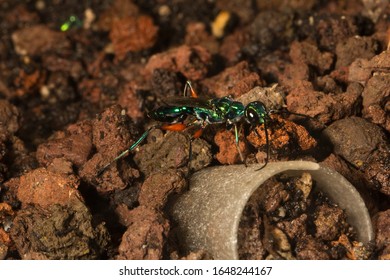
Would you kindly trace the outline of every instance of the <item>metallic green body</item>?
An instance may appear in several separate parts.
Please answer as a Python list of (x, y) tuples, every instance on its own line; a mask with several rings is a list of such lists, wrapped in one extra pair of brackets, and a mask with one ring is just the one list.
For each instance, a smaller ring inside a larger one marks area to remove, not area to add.
[[(160, 122), (172, 124), (186, 122), (186, 126), (197, 126), (202, 129), (211, 124), (226, 124), (226, 128), (230, 129), (234, 127), (235, 135), (235, 143), (241, 159), (244, 163), (244, 158), (239, 147), (239, 130), (236, 124), (244, 120), (253, 127), (261, 124), (265, 124), (265, 132), (267, 147), (267, 156), (266, 161), (263, 167), (268, 163), (269, 147), (268, 143), (267, 120), (268, 116), (267, 111), (263, 103), (256, 101), (252, 102), (245, 106), (242, 102), (235, 101), (230, 97), (215, 98), (206, 100), (199, 98), (183, 96), (185, 97), (178, 97), (167, 100), (165, 105), (160, 107), (153, 111), (149, 112), (148, 116), (153, 119)], [(130, 147), (115, 158), (114, 160), (107, 164), (100, 170), (98, 175), (102, 174), (112, 163), (123, 157), (136, 148), (147, 136), (152, 128), (160, 126), (153, 126), (143, 133), (139, 139), (133, 143)], [(187, 86), (192, 89), (188, 81)], [(191, 156), (191, 147), (190, 154)]]
[[(187, 117), (192, 116), (203, 126), (210, 124), (226, 123), (229, 128), (244, 119), (253, 125), (263, 124), (267, 116), (266, 107), (259, 101), (252, 102), (245, 106), (240, 102), (232, 100), (230, 97), (223, 97), (221, 98), (216, 98), (204, 101), (198, 100), (198, 98), (190, 98), (180, 99), (176, 98), (171, 101), (168, 101), (167, 104), (149, 113), (149, 117), (160, 122), (175, 123), (184, 121)], [(253, 123), (252, 119), (256, 119), (256, 123)]]

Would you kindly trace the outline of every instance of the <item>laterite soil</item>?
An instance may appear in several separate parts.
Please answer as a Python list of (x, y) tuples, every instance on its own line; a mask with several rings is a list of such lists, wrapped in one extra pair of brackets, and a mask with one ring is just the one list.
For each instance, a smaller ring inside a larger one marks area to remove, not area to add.
[[(376, 236), (374, 243), (365, 248), (354, 242), (353, 235), (345, 221), (345, 212), (322, 196), (306, 198), (285, 179), (270, 188), (268, 200), (248, 205), (240, 233), (241, 258), (334, 259), (390, 259), (390, 6), (387, 1), (299, 1), (205, 0), (197, 1), (175, 0), (151, 1), (130, 0), (62, 1), (30, 0), (0, 0), (0, 259), (211, 259), (206, 249), (195, 252), (186, 251), (175, 230), (175, 223), (167, 210), (177, 197), (188, 190), (188, 178), (191, 173), (209, 166), (241, 163), (235, 144), (234, 132), (226, 130), (224, 125), (210, 125), (199, 139), (193, 140), (191, 167), (188, 171), (189, 138), (193, 131), (175, 132), (152, 129), (146, 140), (125, 158), (113, 164), (98, 177), (100, 169), (136, 141), (145, 130), (156, 123), (147, 116), (147, 112), (164, 104), (169, 98), (182, 95), (185, 82), (189, 79), (201, 99), (229, 96), (244, 103), (259, 99), (271, 110), (282, 109), (283, 114), (273, 114), (268, 122), (270, 161), (303, 159), (319, 162), (340, 172), (359, 190), (369, 209)], [(264, 125), (253, 128), (242, 125), (239, 145), (248, 164), (262, 162), (267, 158)], [(278, 219), (272, 205), (282, 205), (284, 220)], [(272, 242), (276, 235), (283, 241), (276, 249)]]

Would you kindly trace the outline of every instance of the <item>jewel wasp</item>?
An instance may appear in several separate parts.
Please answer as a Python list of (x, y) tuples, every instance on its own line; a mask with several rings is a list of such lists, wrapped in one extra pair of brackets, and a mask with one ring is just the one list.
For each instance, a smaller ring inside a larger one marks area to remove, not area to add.
[[(268, 164), (269, 156), (269, 138), (267, 130), (267, 123), (269, 116), (265, 105), (259, 101), (253, 101), (246, 105), (238, 101), (233, 100), (230, 96), (219, 98), (205, 99), (199, 98), (189, 81), (187, 81), (184, 90), (184, 96), (180, 97), (171, 98), (165, 101), (163, 106), (149, 112), (148, 116), (161, 124), (155, 125), (146, 130), (134, 143), (101, 169), (97, 175), (100, 175), (112, 164), (126, 155), (140, 145), (152, 129), (157, 128), (173, 131), (182, 131), (190, 127), (195, 127), (196, 131), (191, 138), (190, 143), (190, 152), (189, 163), (191, 160), (191, 142), (202, 135), (203, 130), (209, 125), (221, 124), (225, 124), (228, 130), (234, 129), (235, 135), (235, 143), (242, 162), (245, 162), (243, 155), (239, 147), (239, 132), (238, 125), (244, 121), (250, 124), (252, 129), (259, 125), (264, 125), (265, 131), (267, 154), (264, 164), (259, 170), (263, 168)], [(255, 129), (255, 131), (260, 138), (260, 136)], [(190, 91), (190, 96), (187, 95)]]

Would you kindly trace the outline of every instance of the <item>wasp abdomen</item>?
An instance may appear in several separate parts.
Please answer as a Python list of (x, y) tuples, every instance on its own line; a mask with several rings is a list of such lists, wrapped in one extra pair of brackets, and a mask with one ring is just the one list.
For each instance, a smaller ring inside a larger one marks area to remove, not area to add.
[(188, 115), (194, 114), (193, 113), (193, 108), (184, 106), (176, 107), (178, 106), (164, 106), (150, 112), (148, 113), (149, 117), (157, 121), (162, 122), (167, 122), (169, 123), (181, 121), (183, 119)]

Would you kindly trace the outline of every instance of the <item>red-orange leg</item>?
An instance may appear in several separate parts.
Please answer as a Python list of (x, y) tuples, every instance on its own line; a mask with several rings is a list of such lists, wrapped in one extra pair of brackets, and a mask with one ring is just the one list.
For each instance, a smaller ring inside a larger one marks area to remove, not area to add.
[(188, 95), (187, 94), (188, 89), (189, 89), (191, 93), (191, 97), (196, 98), (198, 98), (198, 96), (194, 89), (193, 88), (190, 81), (187, 81), (184, 89), (184, 96)]
[(182, 131), (188, 127), (185, 124), (181, 123), (176, 123), (174, 124), (169, 124), (163, 125), (162, 124), (161, 129), (165, 130), (174, 131)]
[(199, 138), (202, 134), (203, 132), (203, 128), (198, 130), (193, 134), (192, 138), (195, 139)]

